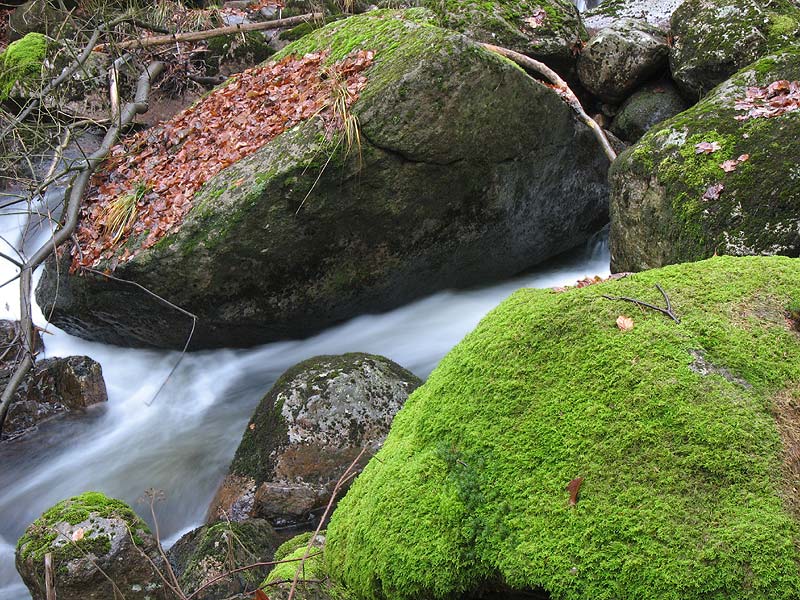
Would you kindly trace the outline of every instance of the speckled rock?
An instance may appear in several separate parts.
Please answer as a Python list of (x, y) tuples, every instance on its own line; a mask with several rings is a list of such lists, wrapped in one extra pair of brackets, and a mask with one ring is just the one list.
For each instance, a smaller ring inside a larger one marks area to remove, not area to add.
[[(51, 358), (37, 361), (18, 389), (7, 414), (0, 440), (9, 440), (31, 432), (41, 423), (54, 417), (72, 412), (84, 410), (90, 406), (107, 401), (107, 392), (100, 364), (86, 356), (72, 356), (64, 358)], [(16, 360), (22, 354), (18, 334), (18, 323), (13, 321), (0, 321), (0, 344), (3, 354), (0, 360), (0, 391), (5, 388), (14, 371)], [(41, 351), (43, 347), (41, 336), (37, 333), (37, 351)]]
[(57, 600), (106, 600), (117, 597), (114, 586), (129, 600), (153, 600), (165, 598), (160, 578), (152, 566), (161, 564), (154, 539), (145, 523), (124, 503), (97, 492), (88, 492), (56, 504), (28, 527), (18, 542), (16, 552), (16, 567), (34, 600), (45, 600), (44, 555), (52, 552)]
[(250, 592), (256, 588), (269, 571), (269, 567), (257, 567), (235, 573), (199, 591), (201, 587), (215, 578), (239, 568), (259, 562), (271, 561), (278, 544), (277, 534), (267, 521), (259, 519), (251, 519), (240, 522), (223, 521), (202, 526), (182, 536), (168, 551), (167, 556), (183, 592), (187, 595), (195, 593), (197, 600), (216, 600)]
[(674, 40), (670, 61), (672, 76), (681, 91), (694, 102), (737, 71), (769, 52), (776, 51), (797, 41), (800, 30), (800, 8), (789, 0), (772, 0), (768, 2), (753, 0), (687, 0), (672, 14), (671, 23)]
[(211, 505), (209, 520), (221, 518), (240, 520), (252, 517), (264, 518), (279, 526), (304, 523), (318, 517), (326, 505), (335, 483), (364, 447), (368, 448), (363, 463), (380, 447), (394, 417), (408, 396), (421, 382), (416, 376), (384, 357), (356, 353), (337, 356), (319, 356), (300, 363), (283, 374), (259, 405), (246, 429), (227, 476)]
[[(199, 190), (181, 224), (146, 251), (134, 239), (117, 251), (136, 254), (127, 263), (111, 256), (97, 268), (116, 268), (116, 277), (137, 283), (198, 317), (192, 340), (192, 348), (250, 346), (280, 339), (306, 337), (357, 315), (385, 311), (441, 289), (462, 288), (512, 276), (586, 241), (607, 219), (607, 160), (594, 136), (552, 89), (528, 76), (519, 67), (452, 31), (435, 26), (427, 9), (373, 11), (328, 24), (286, 47), (277, 57), (332, 49), (329, 61), (341, 59), (354, 48), (374, 50), (374, 63), (363, 73), (368, 82), (351, 109), (360, 126), (360, 153), (326, 135), (318, 119), (310, 119), (292, 127), (250, 155), (221, 171)], [(55, 325), (77, 336), (119, 345), (182, 348), (194, 323), (191, 318), (135, 286), (88, 273), (74, 274), (50, 261), (36, 289), (36, 299)]]
[(684, 0), (606, 0), (597, 7), (589, 10), (583, 15), (585, 27), (591, 33), (613, 25), (616, 21), (626, 18), (642, 19), (652, 25), (656, 26), (665, 31), (669, 29), (671, 15), (681, 4)]
[(669, 51), (666, 38), (660, 30), (644, 21), (625, 18), (618, 21), (594, 35), (584, 49), (578, 62), (578, 72), (581, 81), (587, 89), (604, 101), (612, 104), (621, 102), (635, 89), (658, 73), (666, 70)]
[[(698, 104), (649, 131), (640, 141), (618, 157), (609, 172), (612, 186), (610, 245), (613, 271), (636, 271), (711, 257), (715, 254), (800, 256), (800, 110), (771, 118), (746, 118), (748, 111), (736, 109), (737, 101), (745, 99), (748, 86), (765, 86), (777, 80), (800, 81), (800, 51), (795, 49), (766, 57), (741, 71), (711, 92)], [(702, 152), (704, 146), (714, 151)]]
[(610, 126), (610, 131), (620, 138), (629, 142), (635, 142), (656, 124), (678, 114), (687, 108), (687, 104), (672, 83), (668, 80), (663, 80), (644, 87), (634, 93), (623, 103)]

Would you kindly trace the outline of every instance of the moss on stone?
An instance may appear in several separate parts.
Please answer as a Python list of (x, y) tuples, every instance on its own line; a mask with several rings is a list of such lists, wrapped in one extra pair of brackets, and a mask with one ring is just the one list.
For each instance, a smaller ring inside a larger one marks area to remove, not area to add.
[(41, 33), (29, 33), (21, 39), (11, 43), (0, 55), (0, 103), (7, 98), (15, 84), (19, 81), (22, 85), (35, 86), (40, 79), (47, 48), (47, 38)]
[(128, 523), (132, 532), (139, 530), (149, 533), (148, 527), (128, 505), (119, 500), (110, 498), (99, 492), (86, 492), (86, 493), (61, 501), (45, 512), (29, 527), (17, 543), (17, 551), (22, 561), (31, 559), (35, 562), (40, 562), (46, 553), (54, 551), (59, 562), (66, 562), (83, 554), (80, 552), (108, 551), (110, 547), (110, 540), (100, 532), (87, 531), (82, 539), (74, 543), (64, 544), (53, 544), (59, 536), (55, 526), (62, 521), (73, 525), (89, 520), (93, 517), (121, 519)]
[[(520, 290), (490, 314), (443, 361), (397, 416), (385, 445), (340, 503), (327, 530), (326, 569), (356, 598), (451, 598), (501, 577), (514, 589), (544, 588), (556, 600), (661, 598), (667, 600), (796, 598), (800, 593), (800, 529), (782, 497), (781, 442), (771, 410), (776, 393), (800, 384), (800, 338), (782, 319), (787, 301), (800, 295), (800, 261), (781, 257), (720, 258), (645, 272), (617, 281), (561, 293), (544, 290)], [(656, 283), (665, 288), (682, 323), (601, 296), (626, 296), (662, 304)], [(710, 362), (736, 375), (736, 380), (691, 369), (698, 350)], [(584, 477), (577, 506), (569, 506), (568, 482)], [(634, 330), (622, 333), (614, 322), (620, 313), (634, 317)]]
[[(307, 543), (310, 536), (297, 536), (300, 537), (305, 537), (305, 542), (298, 546), (292, 551), (280, 559), (277, 558), (277, 553), (275, 560), (283, 560), (290, 561), (278, 565), (273, 569), (262, 583), (262, 587), (278, 581), (292, 581), (300, 565), (300, 561), (306, 553)], [(320, 550), (312, 548), (311, 555), (303, 562), (301, 576), (302, 579), (320, 579), (324, 577), (324, 565)], [(293, 542), (298, 538), (294, 538), (289, 542)]]
[(290, 555), (299, 549), (306, 547), (314, 532), (309, 531), (298, 535), (288, 540), (279, 546), (275, 553), (274, 558), (275, 561), (280, 561), (286, 559)]
[[(772, 119), (757, 118), (737, 120), (744, 112), (735, 109), (735, 100), (744, 99), (748, 85), (764, 86), (778, 79), (797, 80), (800, 76), (797, 49), (792, 49), (765, 58), (746, 68), (711, 93), (697, 105), (658, 126), (618, 158), (610, 170), (612, 186), (612, 252), (615, 256), (615, 269), (636, 270), (686, 260), (706, 258), (715, 253), (800, 255), (800, 221), (797, 216), (800, 203), (800, 180), (795, 173), (800, 156), (800, 112), (788, 113)], [(696, 153), (695, 146), (701, 142), (719, 142), (720, 149), (710, 154)], [(727, 174), (721, 167), (722, 163), (746, 154), (750, 157)], [(703, 199), (706, 189), (717, 184), (724, 185), (718, 199)], [(653, 244), (654, 240), (664, 240), (664, 245)], [(653, 201), (644, 201), (649, 193)]]

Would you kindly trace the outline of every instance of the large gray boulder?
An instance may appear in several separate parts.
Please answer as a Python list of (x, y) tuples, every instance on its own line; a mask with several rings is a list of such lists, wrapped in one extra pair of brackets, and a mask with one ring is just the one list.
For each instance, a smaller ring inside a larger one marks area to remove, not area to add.
[(259, 405), (246, 429), (229, 471), (212, 504), (209, 514), (211, 520), (221, 519), (240, 520), (252, 517), (264, 518), (278, 526), (304, 524), (319, 516), (329, 500), (337, 481), (363, 449), (368, 449), (360, 464), (364, 464), (382, 444), (393, 418), (408, 396), (421, 382), (416, 376), (385, 357), (356, 353), (337, 356), (319, 356), (300, 363), (283, 374)]
[(796, 42), (800, 33), (800, 8), (790, 0), (772, 0), (766, 3), (755, 0), (687, 0), (673, 13), (671, 21), (674, 43), (670, 58), (670, 66), (673, 78), (683, 93), (691, 100), (696, 100), (739, 70), (769, 52), (776, 51)]
[(706, 258), (715, 254), (800, 256), (800, 180), (797, 169), (800, 156), (800, 90), (795, 82), (800, 81), (800, 63), (797, 49), (766, 57), (749, 66), (708, 94), (700, 103), (649, 131), (638, 143), (619, 156), (609, 171), (612, 186), (610, 243), (613, 271), (636, 271)]
[(666, 37), (660, 29), (641, 20), (625, 18), (619, 20), (595, 34), (584, 49), (578, 62), (578, 73), (581, 81), (588, 90), (606, 102), (614, 104), (621, 102), (645, 82), (666, 69), (669, 52)]
[(115, 277), (136, 284), (110, 280), (98, 274), (71, 275), (66, 265), (48, 264), (35, 297), (56, 325), (80, 337), (123, 345), (182, 348), (194, 323), (164, 299), (198, 316), (192, 347), (245, 346), (283, 338), (305, 336), (359, 314), (386, 310), (441, 289), (467, 286), (511, 276), (585, 241), (605, 221), (607, 206), (606, 159), (595, 138), (552, 89), (526, 75), (519, 67), (458, 35), (425, 22), (427, 11), (414, 10), (403, 13), (376, 11), (332, 23), (287, 47), (280, 56), (332, 49), (331, 61), (357, 48), (374, 50), (374, 63), (365, 73), (367, 84), (351, 111), (359, 123), (361, 152), (350, 152), (328, 141), (316, 119), (303, 121), (210, 179), (191, 201), (193, 206), (180, 225), (147, 250), (132, 239), (117, 256), (96, 266), (97, 271), (116, 268)]
[(106, 600), (123, 596), (129, 600), (151, 600), (166, 599), (161, 579), (156, 569), (164, 569), (155, 542), (147, 526), (125, 503), (96, 492), (87, 492), (78, 496), (59, 502), (28, 527), (18, 542), (16, 550), (16, 567), (34, 599), (44, 600), (46, 596), (44, 556), (51, 553), (58, 600)]

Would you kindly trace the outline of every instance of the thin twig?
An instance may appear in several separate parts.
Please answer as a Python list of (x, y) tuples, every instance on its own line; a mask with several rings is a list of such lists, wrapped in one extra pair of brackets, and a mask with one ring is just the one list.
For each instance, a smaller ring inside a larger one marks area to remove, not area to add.
[(154, 489), (150, 496), (149, 506), (154, 525), (154, 529), (155, 539), (158, 551), (163, 560), (174, 587), (180, 598), (184, 598), (185, 596), (176, 575), (168, 558), (162, 546), (158, 521), (155, 512), (155, 503), (157, 495)]
[(681, 321), (672, 310), (671, 303), (669, 298), (664, 290), (657, 284), (655, 286), (662, 294), (666, 302), (667, 308), (662, 308), (652, 304), (633, 298), (621, 296), (616, 296), (604, 295), (601, 297), (614, 301), (626, 301), (661, 313), (669, 317), (679, 325)]

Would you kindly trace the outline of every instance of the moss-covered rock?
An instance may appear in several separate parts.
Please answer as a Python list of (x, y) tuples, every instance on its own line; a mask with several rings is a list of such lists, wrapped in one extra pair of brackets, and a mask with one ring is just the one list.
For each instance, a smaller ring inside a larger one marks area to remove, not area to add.
[[(285, 48), (277, 57), (329, 49), (332, 62), (359, 48), (375, 51), (374, 64), (364, 72), (368, 83), (351, 110), (360, 125), (360, 152), (324, 135), (317, 120), (304, 121), (214, 177), (197, 193), (185, 221), (153, 247), (139, 253), (134, 240), (126, 248), (137, 256), (116, 266), (117, 277), (137, 283), (198, 316), (192, 347), (244, 346), (282, 338), (304, 336), (358, 314), (386, 310), (440, 289), (466, 286), (510, 276), (583, 242), (605, 220), (607, 204), (606, 160), (596, 140), (552, 89), (530, 78), (517, 66), (458, 35), (430, 24), (428, 10), (414, 9), (401, 13), (375, 11), (327, 25)], [(58, 326), (83, 337), (120, 344), (183, 348), (193, 320), (135, 286), (93, 275), (74, 276), (50, 263), (37, 289), (37, 299)]]
[(629, 96), (631, 92), (656, 75), (666, 71), (669, 49), (665, 35), (656, 27), (642, 20), (630, 19), (621, 19), (594, 35), (584, 49), (578, 62), (578, 73), (581, 81), (586, 88), (605, 102), (617, 104)]
[(633, 94), (623, 103), (610, 126), (610, 130), (621, 139), (634, 143), (655, 125), (684, 111), (688, 106), (670, 80), (662, 80), (645, 86)]
[(58, 30), (63, 34), (65, 28), (70, 28), (67, 17), (67, 11), (75, 8), (77, 4), (76, 0), (65, 0), (61, 2), (54, 0), (29, 0), (16, 8), (9, 17), (8, 35), (10, 40), (18, 40), (31, 33), (47, 34), (52, 37)]
[(28, 527), (17, 543), (16, 554), (16, 567), (34, 599), (45, 598), (44, 554), (52, 553), (56, 587), (59, 600), (105, 600), (115, 597), (115, 588), (130, 600), (144, 600), (165, 597), (160, 578), (153, 566), (161, 564), (155, 541), (146, 525), (127, 504), (96, 492), (87, 492), (81, 495), (59, 502)]
[[(763, 86), (780, 79), (800, 80), (800, 53), (794, 50), (765, 58), (742, 71), (716, 89), (697, 105), (656, 127), (617, 159), (610, 170), (612, 223), (611, 232), (612, 270), (633, 271), (720, 254), (782, 254), (793, 256), (800, 254), (800, 178), (796, 173), (800, 157), (800, 112), (791, 112), (771, 119), (759, 118), (737, 119), (748, 112), (735, 109), (736, 102), (745, 98), (747, 86)], [(734, 171), (725, 173), (721, 165), (728, 160), (736, 161), (745, 154), (750, 158), (738, 163)], [(711, 153), (698, 152), (697, 143), (716, 143), (719, 149)], [(721, 184), (723, 188), (715, 195), (713, 187)]]
[(768, 53), (796, 43), (800, 37), (800, 7), (789, 0), (771, 0), (764, 2), (753, 0), (687, 0), (673, 13), (671, 21), (674, 41), (670, 59), (670, 66), (673, 77), (681, 90), (688, 98), (695, 100), (742, 68)]
[(211, 600), (230, 597), (254, 589), (268, 573), (269, 567), (258, 567), (237, 572), (198, 592), (197, 590), (213, 579), (242, 567), (272, 560), (277, 544), (277, 535), (268, 522), (257, 518), (240, 522), (223, 521), (197, 528), (181, 537), (169, 551), (167, 555), (183, 592), (187, 595), (197, 592), (197, 600)]
[(565, 77), (573, 76), (578, 51), (584, 41), (588, 39), (579, 14), (571, 0), (425, 0), (419, 3), (435, 12), (440, 26), (463, 33), (474, 40), (503, 46), (532, 57), (545, 63)]
[(37, 33), (29, 33), (23, 38), (13, 42), (0, 54), (0, 103), (8, 98), (16, 84), (28, 90), (37, 89), (41, 86), (43, 64), (47, 50), (47, 39), (44, 35)]
[[(331, 595), (329, 587), (330, 582), (325, 571), (324, 556), (325, 537), (324, 532), (314, 536), (309, 549), (309, 542), (312, 538), (313, 533), (302, 534), (291, 539), (282, 545), (275, 554), (275, 561), (290, 561), (276, 566), (268, 575), (261, 584), (261, 588), (267, 592), (271, 600), (287, 600), (294, 581), (297, 574), (298, 581), (293, 598), (300, 600), (328, 600), (336, 596)], [(302, 560), (308, 551), (308, 556), (306, 560)]]
[(280, 526), (304, 524), (314, 520), (327, 504), (337, 481), (363, 449), (367, 448), (362, 464), (381, 446), (394, 416), (410, 393), (422, 383), (410, 372), (384, 357), (358, 353), (336, 356), (320, 356), (299, 363), (283, 374), (260, 403), (246, 429), (227, 476), (213, 502), (210, 512), (211, 519), (224, 518), (238, 520), (252, 516), (265, 518)]
[[(778, 257), (718, 257), (707, 261), (673, 266), (567, 292), (528, 289), (515, 292), (444, 358), (427, 382), (412, 395), (395, 420), (385, 444), (340, 503), (326, 532), (326, 571), (356, 599), (452, 598), (488, 582), (502, 581), (518, 590), (544, 588), (554, 600), (625, 599), (697, 600), (788, 599), (800, 596), (797, 470), (797, 403), (800, 398), (800, 337), (785, 317), (787, 307), (800, 296), (800, 260)], [(656, 284), (665, 290), (680, 321), (603, 296), (626, 296), (665, 306)], [(621, 331), (615, 323), (620, 314), (633, 317), (633, 330)], [(575, 504), (567, 485), (582, 477)]]
[(586, 28), (592, 33), (613, 25), (616, 21), (626, 18), (642, 19), (666, 32), (669, 28), (671, 15), (684, 0), (605, 0), (595, 7), (588, 10), (583, 16)]

